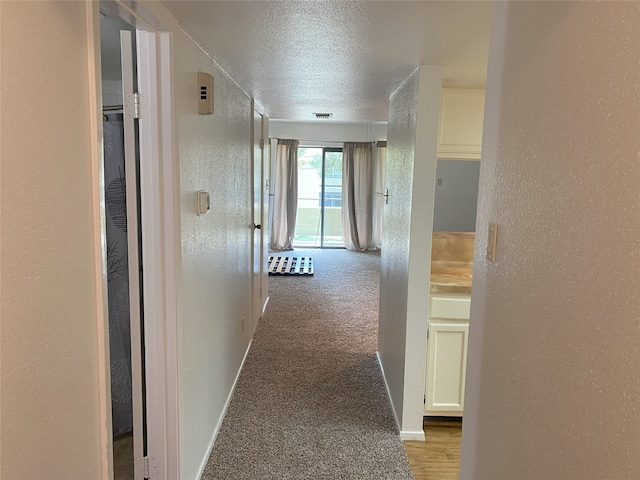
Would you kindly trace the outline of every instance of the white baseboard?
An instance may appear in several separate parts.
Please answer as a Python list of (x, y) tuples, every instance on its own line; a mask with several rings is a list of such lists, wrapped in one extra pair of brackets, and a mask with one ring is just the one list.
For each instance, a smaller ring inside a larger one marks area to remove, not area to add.
[(397, 429), (401, 433), (400, 422), (393, 404), (392, 398), (382, 362), (380, 357), (380, 353), (376, 350), (376, 355), (382, 374), (387, 394), (392, 410)]
[(235, 378), (230, 392), (227, 398), (222, 412), (217, 423), (207, 448), (207, 452), (198, 471), (197, 479), (201, 478), (212, 451), (223, 421), (225, 417), (238, 381), (240, 375), (242, 371), (252, 343), (252, 341), (250, 341), (243, 358)]
[(425, 441), (425, 437), (424, 433), (421, 429), (420, 431), (400, 431), (400, 436), (402, 441)]
[(400, 426), (400, 421), (395, 410), (390, 391), (387, 381), (383, 365), (380, 356), (379, 352), (376, 352), (376, 356), (383, 376), (383, 380), (385, 385), (386, 390), (392, 410), (397, 429), (399, 431), (402, 442), (403, 441), (413, 440), (418, 441), (425, 441), (424, 431), (403, 431)]
[(270, 295), (269, 297), (268, 295), (263, 306), (262, 310), (261, 317), (264, 316), (266, 309), (270, 299)]

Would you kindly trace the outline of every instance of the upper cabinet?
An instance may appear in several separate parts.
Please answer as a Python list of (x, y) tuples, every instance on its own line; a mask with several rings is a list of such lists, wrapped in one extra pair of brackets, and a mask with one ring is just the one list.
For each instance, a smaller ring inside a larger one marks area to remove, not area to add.
[(481, 154), (485, 92), (481, 89), (465, 89), (443, 88), (441, 92), (441, 101), (437, 156), (444, 159), (465, 159), (480, 160)]

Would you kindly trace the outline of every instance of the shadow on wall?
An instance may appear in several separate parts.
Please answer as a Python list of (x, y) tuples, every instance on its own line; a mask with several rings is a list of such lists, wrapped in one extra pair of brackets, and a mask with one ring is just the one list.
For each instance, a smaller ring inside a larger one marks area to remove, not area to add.
[(472, 160), (451, 160), (439, 159), (437, 164), (433, 231), (474, 232), (476, 216), (480, 166), (480, 162)]

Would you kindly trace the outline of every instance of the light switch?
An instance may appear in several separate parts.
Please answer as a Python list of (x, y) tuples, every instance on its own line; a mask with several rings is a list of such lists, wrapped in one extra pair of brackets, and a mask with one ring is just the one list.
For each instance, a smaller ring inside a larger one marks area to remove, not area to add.
[(486, 258), (490, 261), (495, 263), (496, 255), (497, 238), (498, 224), (494, 222), (490, 222), (488, 230), (488, 237), (486, 251)]

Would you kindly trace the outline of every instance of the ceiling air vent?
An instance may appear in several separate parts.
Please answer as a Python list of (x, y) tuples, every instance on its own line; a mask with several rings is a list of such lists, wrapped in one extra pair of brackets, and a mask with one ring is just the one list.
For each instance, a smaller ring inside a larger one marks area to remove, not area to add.
[(313, 113), (313, 116), (317, 119), (331, 119), (333, 116), (333, 114), (331, 113)]

